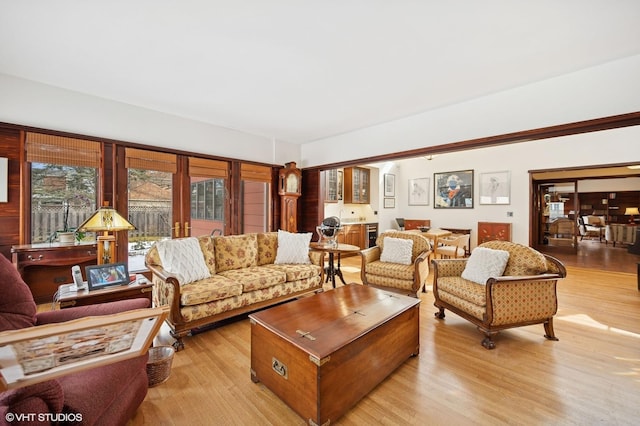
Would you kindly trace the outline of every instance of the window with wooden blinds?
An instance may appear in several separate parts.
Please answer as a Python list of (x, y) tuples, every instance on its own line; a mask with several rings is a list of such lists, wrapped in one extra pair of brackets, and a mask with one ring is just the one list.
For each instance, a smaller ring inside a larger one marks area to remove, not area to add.
[(223, 161), (206, 159), (194, 157), (189, 157), (189, 175), (194, 176), (212, 178), (220, 178), (227, 179), (229, 174), (228, 170), (229, 166), (227, 162)]
[(242, 163), (241, 166), (241, 180), (246, 180), (267, 182), (272, 183), (272, 171), (271, 167), (267, 166), (260, 166)]
[(28, 162), (39, 163), (44, 163), (73, 166), (99, 168), (101, 163), (101, 143), (92, 141), (32, 132), (27, 132), (26, 137), (26, 154)]
[(152, 170), (173, 173), (177, 173), (177, 157), (175, 154), (171, 154), (132, 148), (126, 148), (125, 153), (125, 167), (129, 169), (137, 169)]

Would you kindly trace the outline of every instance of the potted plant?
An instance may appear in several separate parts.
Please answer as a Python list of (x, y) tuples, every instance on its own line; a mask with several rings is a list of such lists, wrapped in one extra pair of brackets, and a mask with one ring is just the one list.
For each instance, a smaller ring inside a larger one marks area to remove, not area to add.
[(77, 194), (63, 201), (63, 228), (57, 231), (56, 232), (56, 237), (59, 243), (66, 244), (73, 244), (77, 241), (81, 241), (84, 236), (84, 232), (79, 232), (74, 228), (70, 227), (69, 220), (69, 215), (71, 206), (78, 207), (85, 207), (91, 204), (85, 195)]

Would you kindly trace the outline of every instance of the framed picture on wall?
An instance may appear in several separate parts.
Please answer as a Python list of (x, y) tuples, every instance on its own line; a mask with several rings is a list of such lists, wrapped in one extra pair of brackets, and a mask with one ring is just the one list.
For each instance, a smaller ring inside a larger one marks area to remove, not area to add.
[(473, 183), (474, 170), (464, 170), (460, 171), (455, 171), (438, 173), (434, 173), (434, 208), (473, 208), (473, 196), (474, 192)]
[(479, 200), (480, 204), (500, 205), (506, 205), (510, 204), (510, 171), (500, 171), (498, 172), (489, 172), (480, 174), (479, 185)]
[(384, 205), (383, 203), (384, 208), (395, 208), (395, 198), (384, 198)]
[(384, 197), (395, 197), (395, 175), (391, 174), (384, 174)]
[(418, 178), (414, 179), (409, 179), (408, 192), (409, 190), (408, 203), (410, 205), (429, 205), (429, 178)]

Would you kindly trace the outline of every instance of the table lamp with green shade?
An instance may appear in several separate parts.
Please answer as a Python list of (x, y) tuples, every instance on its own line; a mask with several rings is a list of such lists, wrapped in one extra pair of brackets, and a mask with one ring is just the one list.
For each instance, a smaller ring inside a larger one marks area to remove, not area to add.
[(116, 263), (116, 253), (114, 249), (115, 243), (115, 235), (108, 233), (125, 230), (136, 230), (135, 226), (124, 218), (112, 207), (110, 207), (108, 202), (104, 202), (103, 207), (99, 208), (94, 214), (78, 227), (78, 230), (84, 232), (103, 232), (103, 234), (97, 236), (98, 245), (97, 258), (97, 264)]

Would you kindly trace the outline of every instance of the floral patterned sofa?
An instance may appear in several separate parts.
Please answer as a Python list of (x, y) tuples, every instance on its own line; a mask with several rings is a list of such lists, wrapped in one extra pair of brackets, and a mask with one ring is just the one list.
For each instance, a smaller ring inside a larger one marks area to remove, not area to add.
[(558, 279), (566, 277), (566, 270), (563, 264), (553, 257), (541, 253), (527, 246), (505, 241), (491, 241), (482, 244), (472, 251), (471, 257), (462, 259), (432, 259), (434, 273), (433, 282), (434, 304), (439, 310), (435, 316), (442, 320), (445, 316), (444, 310), (447, 309), (474, 323), (485, 336), (482, 345), (489, 350), (495, 347), (492, 337), (501, 330), (516, 327), (543, 323), (547, 339), (556, 340), (553, 328), (553, 317), (557, 311), (556, 286)]
[(238, 315), (263, 308), (310, 293), (322, 291), (324, 270), (321, 266), (324, 260), (322, 253), (308, 250), (311, 234), (295, 234), (279, 231), (266, 233), (255, 233), (226, 236), (206, 236), (174, 239), (157, 242), (146, 255), (145, 263), (153, 275), (153, 300), (155, 306), (169, 305), (170, 311), (167, 322), (175, 339), (174, 346), (177, 351), (184, 348), (183, 338), (194, 329)]

